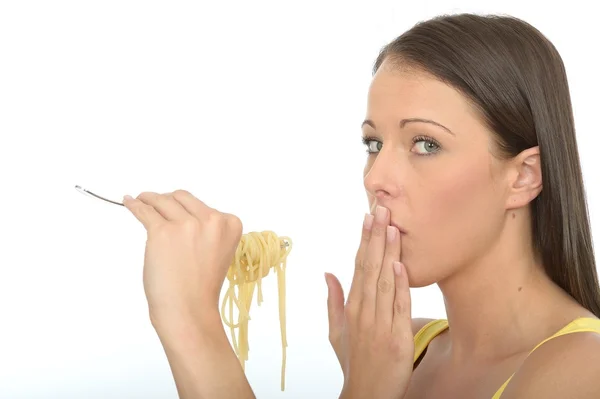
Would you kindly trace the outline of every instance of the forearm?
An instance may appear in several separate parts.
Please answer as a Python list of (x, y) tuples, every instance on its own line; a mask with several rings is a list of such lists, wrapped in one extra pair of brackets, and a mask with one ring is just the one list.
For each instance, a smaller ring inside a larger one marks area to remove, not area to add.
[(180, 399), (214, 399), (225, 398), (256, 399), (242, 369), (241, 365), (228, 340), (218, 313), (203, 323), (171, 323), (167, 326), (155, 327), (165, 350), (172, 371)]

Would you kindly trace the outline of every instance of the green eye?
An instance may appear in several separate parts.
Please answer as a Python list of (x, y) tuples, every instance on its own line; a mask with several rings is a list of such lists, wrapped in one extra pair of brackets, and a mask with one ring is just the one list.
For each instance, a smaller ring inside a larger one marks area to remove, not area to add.
[(422, 153), (432, 153), (436, 152), (439, 148), (435, 143), (421, 140), (417, 142), (415, 147), (420, 151), (417, 152)]
[(434, 140), (428, 137), (419, 136), (413, 139), (414, 147), (416, 150), (415, 152), (420, 155), (431, 155), (438, 152), (441, 148), (439, 144)]
[(364, 137), (362, 140), (363, 144), (367, 147), (366, 152), (369, 154), (377, 153), (381, 151), (383, 144), (382, 142), (374, 138), (368, 137)]

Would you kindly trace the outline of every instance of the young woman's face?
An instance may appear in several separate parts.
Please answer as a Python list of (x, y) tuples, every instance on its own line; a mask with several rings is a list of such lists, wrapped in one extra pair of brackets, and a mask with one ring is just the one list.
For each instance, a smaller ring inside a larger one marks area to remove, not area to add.
[(375, 76), (369, 90), (366, 120), (361, 128), (369, 154), (364, 171), (364, 182), (371, 209), (380, 204), (390, 210), (392, 223), (402, 231), (402, 252), (401, 259), (406, 266), (412, 286), (419, 287), (438, 282), (486, 253), (499, 235), (505, 215), (506, 180), (501, 177), (503, 164), (492, 155), (492, 134), (480, 120), (473, 106), (456, 90), (424, 73), (401, 71), (384, 63)]

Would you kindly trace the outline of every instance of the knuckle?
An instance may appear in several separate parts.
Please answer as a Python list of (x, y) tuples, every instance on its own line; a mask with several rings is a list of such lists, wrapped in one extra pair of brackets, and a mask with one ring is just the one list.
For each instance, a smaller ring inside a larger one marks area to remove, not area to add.
[(236, 243), (240, 243), (239, 242), (243, 233), (243, 225), (241, 221), (237, 216), (228, 214), (226, 219), (227, 225), (226, 229), (226, 233), (229, 238)]
[(370, 241), (371, 235), (371, 230), (366, 228), (363, 228), (362, 237), (361, 235), (361, 240), (363, 243), (367, 243)]
[(392, 289), (392, 282), (384, 277), (381, 277), (378, 281), (377, 285), (378, 291), (385, 294), (385, 293), (389, 293)]
[(405, 305), (402, 301), (396, 300), (394, 303), (394, 312), (399, 315), (403, 314), (405, 310), (406, 306)]
[(215, 209), (211, 208), (208, 208), (206, 214), (206, 219), (208, 223), (220, 223), (222, 220), (222, 214)]
[(380, 237), (384, 235), (385, 233), (385, 228), (382, 226), (378, 224), (377, 224), (373, 226), (371, 234), (376, 237)]
[(192, 194), (184, 190), (178, 189), (171, 193), (170, 196), (171, 196), (178, 200), (182, 200)]
[(141, 216), (146, 217), (150, 216), (150, 215), (153, 211), (154, 208), (150, 205), (146, 204), (142, 202), (138, 206), (138, 211)]
[(344, 313), (346, 318), (350, 320), (354, 320), (358, 314), (359, 310), (359, 304), (357, 301), (353, 300), (348, 300), (348, 301), (344, 309)]
[(243, 224), (240, 218), (235, 215), (231, 214), (227, 214), (227, 220), (229, 225), (233, 231), (237, 233), (243, 231)]
[(368, 259), (363, 262), (363, 268), (365, 272), (368, 272), (373, 271), (377, 268), (377, 264), (375, 261)]
[(363, 268), (362, 260), (357, 257), (355, 260), (355, 269), (358, 270), (362, 270)]
[(179, 189), (178, 189), (173, 192), (174, 197), (175, 196), (186, 196), (191, 195), (187, 190)]
[(142, 192), (135, 198), (138, 200), (143, 201), (147, 199), (151, 194), (151, 192)]
[(189, 233), (193, 233), (199, 230), (200, 226), (200, 222), (197, 219), (193, 218), (187, 218), (180, 222), (181, 227), (184, 231)]

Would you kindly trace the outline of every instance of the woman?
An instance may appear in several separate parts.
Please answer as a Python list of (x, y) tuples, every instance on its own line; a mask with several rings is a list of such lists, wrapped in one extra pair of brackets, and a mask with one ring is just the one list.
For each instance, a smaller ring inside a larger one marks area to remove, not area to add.
[[(346, 303), (338, 279), (328, 274), (330, 339), (344, 373), (343, 398), (600, 398), (600, 296), (566, 74), (559, 53), (535, 28), (515, 18), (464, 14), (440, 17), (418, 24), (385, 47), (376, 61), (368, 99), (367, 117), (361, 129), (368, 154), (364, 182), (373, 215), (366, 215), (353, 281)], [(168, 194), (145, 193), (124, 203), (148, 231), (144, 276), (150, 316), (168, 356), (181, 398), (250, 398), (254, 395), (227, 340), (218, 311), (219, 292), (243, 228), (238, 218), (210, 208), (183, 190)], [(437, 283), (444, 296), (449, 321), (411, 320), (409, 287), (420, 287)]]

